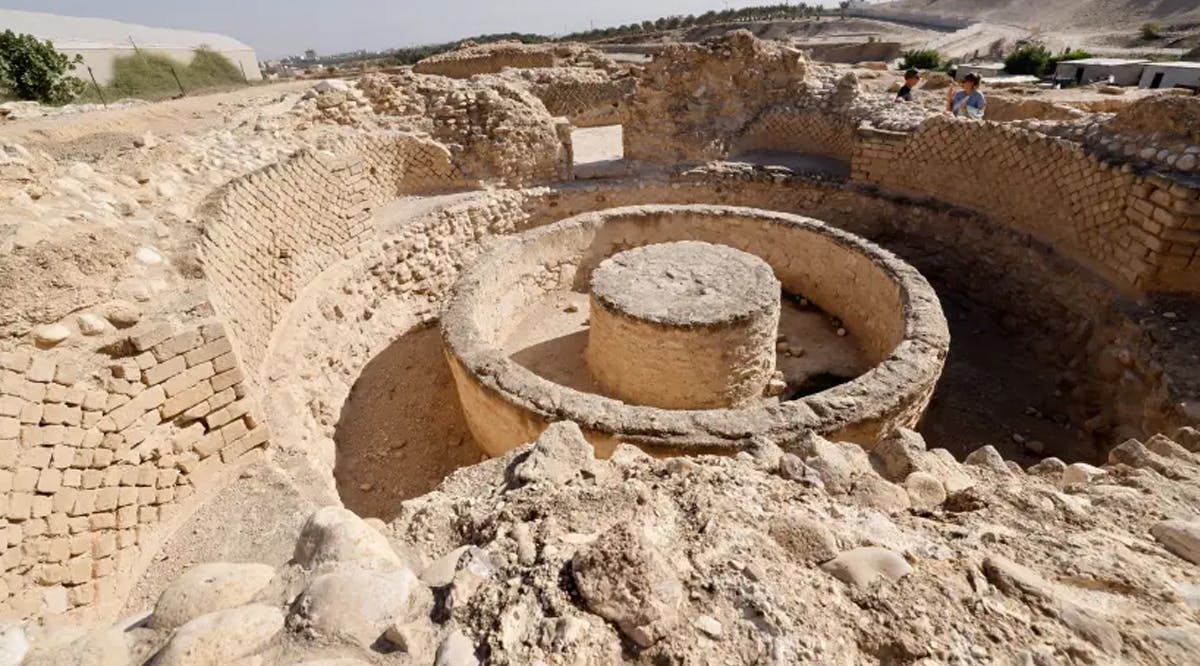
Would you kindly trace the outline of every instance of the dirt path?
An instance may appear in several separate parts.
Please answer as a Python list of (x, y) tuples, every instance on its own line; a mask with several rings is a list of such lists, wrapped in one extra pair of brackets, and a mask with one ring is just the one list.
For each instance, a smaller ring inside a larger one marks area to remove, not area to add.
[(197, 133), (229, 123), (231, 114), (248, 107), (266, 111), (271, 99), (302, 91), (313, 85), (313, 80), (276, 83), (161, 102), (74, 114), (65, 114), (10, 121), (0, 124), (0, 141), (9, 141), (22, 144), (29, 148), (50, 148), (79, 141), (88, 137), (142, 135), (148, 132), (160, 137)]

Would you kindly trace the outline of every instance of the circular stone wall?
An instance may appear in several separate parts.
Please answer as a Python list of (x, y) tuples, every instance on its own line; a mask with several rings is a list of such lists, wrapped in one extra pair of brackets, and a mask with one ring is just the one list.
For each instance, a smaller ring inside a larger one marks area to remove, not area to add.
[(591, 278), (590, 325), (586, 358), (589, 370), (604, 392), (627, 403), (675, 409), (693, 409), (740, 406), (762, 396), (775, 369), (775, 343), (780, 317), (780, 285), (769, 265), (756, 256), (726, 246), (694, 241), (680, 241), (645, 246), (621, 252), (602, 261)]
[[(646, 205), (585, 214), (514, 236), (497, 239), (459, 278), (442, 318), (444, 345), (467, 422), (479, 446), (494, 456), (535, 438), (550, 423), (563, 419), (578, 422), (602, 456), (623, 441), (660, 454), (736, 451), (760, 436), (782, 442), (811, 431), (869, 445), (899, 426), (915, 426), (928, 403), (948, 350), (949, 333), (935, 292), (917, 271), (890, 253), (858, 237), (809, 218), (755, 209), (704, 205)], [(554, 292), (587, 292), (597, 265), (610, 256), (637, 246), (692, 240), (731, 246), (759, 257), (771, 267), (784, 292), (803, 295), (857, 336), (873, 367), (865, 373), (839, 386), (792, 401), (758, 400), (741, 407), (705, 409), (667, 409), (633, 404), (556, 384), (509, 358), (502, 345), (527, 308)]]

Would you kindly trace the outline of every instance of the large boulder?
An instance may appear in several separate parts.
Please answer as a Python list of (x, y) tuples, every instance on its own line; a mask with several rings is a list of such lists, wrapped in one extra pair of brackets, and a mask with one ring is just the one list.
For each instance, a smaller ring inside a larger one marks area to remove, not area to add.
[(30, 648), (23, 661), (13, 662), (28, 666), (131, 666), (130, 654), (124, 637), (118, 629), (103, 629), (87, 631), (80, 628), (70, 628), (58, 631), (37, 642)]
[(284, 616), (278, 608), (262, 605), (252, 605), (205, 614), (192, 620), (178, 629), (165, 647), (151, 662), (151, 666), (210, 666), (229, 663), (255, 654), (267, 646), (284, 627)]
[(371, 647), (392, 624), (417, 624), (427, 622), (433, 606), (432, 594), (411, 570), (405, 568), (385, 572), (356, 569), (325, 574), (316, 578), (299, 599), (291, 618), (292, 625), (325, 636), (349, 639), (364, 647)]
[(314, 569), (326, 564), (354, 563), (366, 569), (384, 570), (404, 568), (405, 563), (391, 547), (386, 538), (349, 510), (334, 506), (328, 506), (318, 510), (310, 516), (303, 526), (293, 554), (293, 561), (306, 569)]
[(276, 572), (269, 565), (249, 563), (208, 563), (194, 566), (176, 580), (160, 595), (149, 623), (152, 628), (162, 630), (174, 629), (201, 615), (240, 606), (249, 602), (270, 583)]

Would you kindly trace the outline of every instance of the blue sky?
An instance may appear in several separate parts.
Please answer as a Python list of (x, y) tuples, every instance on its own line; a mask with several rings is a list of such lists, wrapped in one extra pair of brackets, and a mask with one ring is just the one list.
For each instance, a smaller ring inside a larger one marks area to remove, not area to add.
[[(695, 13), (767, 3), (771, 0), (606, 0), (602, 2), (582, 2), (571, 0), (445, 0), (429, 1), (399, 0), (149, 0), (0, 0), (1, 8), (107, 18), (155, 26), (207, 31), (230, 35), (256, 48), (260, 58), (273, 58), (313, 48), (322, 53), (385, 48), (452, 40), (476, 34), (511, 31), (560, 33), (588, 28), (592, 21), (598, 27), (655, 18), (666, 15)], [(837, 4), (833, 0), (821, 4)]]

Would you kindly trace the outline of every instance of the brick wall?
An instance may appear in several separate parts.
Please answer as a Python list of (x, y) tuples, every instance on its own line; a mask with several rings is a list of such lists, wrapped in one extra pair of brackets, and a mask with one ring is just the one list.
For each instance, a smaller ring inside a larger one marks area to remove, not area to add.
[(731, 153), (735, 154), (759, 150), (766, 150), (820, 155), (850, 162), (853, 153), (855, 134), (854, 124), (848, 120), (822, 110), (791, 105), (769, 106), (747, 123), (734, 143)]
[(360, 244), (372, 237), (371, 216), (374, 206), (405, 193), (453, 187), (459, 182), (446, 150), (434, 142), (406, 136), (351, 141), (332, 152), (303, 151), (285, 162), (267, 168), (222, 188), (207, 204), (202, 254), (212, 302), (228, 325), (250, 372), (256, 370), (264, 357), (276, 325), (302, 288), (329, 265), (359, 251)]
[(119, 603), (119, 581), (131, 578), (145, 552), (152, 552), (169, 531), (160, 528), (177, 514), (188, 497), (213, 487), (223, 470), (269, 438), (246, 391), (244, 374), (223, 325), (212, 320), (179, 326), (163, 323), (141, 323), (103, 350), (108, 361), (97, 365), (95, 350), (26, 350), (0, 354), (0, 546), (0, 618), (52, 617), (101, 603)]
[(1106, 162), (1086, 152), (1080, 144), (994, 123), (974, 123), (934, 117), (912, 133), (888, 132), (865, 128), (859, 130), (852, 163), (852, 179), (887, 191), (945, 202), (986, 214), (999, 223), (1029, 234), (1120, 285), (1137, 290), (1200, 291), (1200, 186), (1155, 175), (1140, 175), (1120, 165)]

